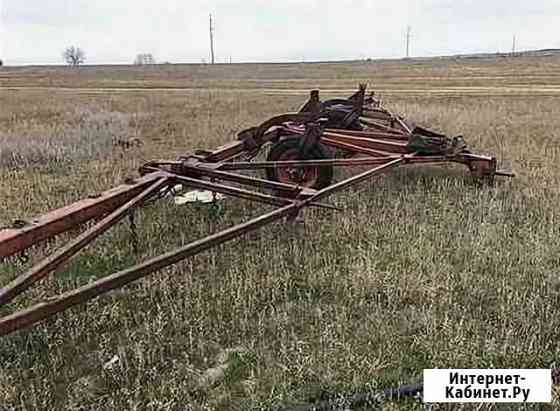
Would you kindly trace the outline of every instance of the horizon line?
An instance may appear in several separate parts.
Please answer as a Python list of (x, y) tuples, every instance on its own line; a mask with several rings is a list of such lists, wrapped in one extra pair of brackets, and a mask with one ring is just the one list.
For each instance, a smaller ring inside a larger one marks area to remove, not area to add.
[[(207, 62), (176, 62), (164, 61), (146, 65), (139, 65), (132, 63), (84, 63), (79, 66), (81, 67), (112, 66), (137, 66), (170, 65), (220, 65), (243, 64), (324, 64), (345, 63), (368, 62), (395, 61), (402, 61), (438, 59), (468, 57), (501, 57), (514, 56), (518, 57), (533, 53), (547, 53), (560, 54), (560, 48), (542, 48), (538, 49), (529, 49), (523, 50), (502, 52), (498, 51), (494, 52), (472, 52), (452, 54), (446, 54), (430, 56), (392, 57), (367, 57), (352, 59), (324, 60), (296, 60), (274, 61), (254, 61), (220, 62), (211, 63)], [(68, 67), (68, 64), (60, 63), (22, 63), (10, 64), (0, 58), (3, 63), (2, 67), (10, 67), (14, 68), (23, 67)]]

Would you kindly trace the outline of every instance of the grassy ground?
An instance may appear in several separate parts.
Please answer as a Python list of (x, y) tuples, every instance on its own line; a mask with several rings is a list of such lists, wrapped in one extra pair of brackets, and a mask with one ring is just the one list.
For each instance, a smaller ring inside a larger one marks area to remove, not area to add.
[[(503, 60), (363, 63), (349, 64), (174, 66), (147, 68), (33, 68), (0, 70), (0, 227), (119, 184), (143, 162), (153, 158), (175, 158), (196, 148), (210, 148), (231, 140), (236, 132), (278, 113), (294, 110), (304, 102), (307, 88), (319, 86), (330, 95), (342, 95), (364, 80), (382, 91), (388, 107), (452, 135), (462, 133), (474, 150), (512, 160), (519, 177), (488, 189), (473, 185), (462, 168), (399, 170), (356, 189), (337, 194), (329, 201), (345, 209), (343, 213), (306, 209), (304, 224), (280, 223), (175, 266), (103, 298), (60, 315), (36, 327), (0, 340), (0, 409), (65, 409), (242, 410), (308, 402), (327, 392), (386, 387), (397, 383), (420, 381), (423, 368), (547, 368), (558, 363), (560, 280), (559, 184), (560, 180), (560, 60), (552, 58)], [(140, 255), (133, 255), (126, 223), (104, 237), (52, 279), (0, 311), (1, 315), (153, 255), (262, 212), (263, 207), (229, 199), (220, 217), (204, 207), (177, 207), (167, 202), (140, 212)], [(28, 266), (68, 239), (64, 237), (34, 250)], [(0, 265), (2, 284), (25, 268), (13, 262)], [(138, 138), (143, 145), (123, 151), (116, 142)], [(417, 402), (387, 405), (391, 409), (421, 409)]]

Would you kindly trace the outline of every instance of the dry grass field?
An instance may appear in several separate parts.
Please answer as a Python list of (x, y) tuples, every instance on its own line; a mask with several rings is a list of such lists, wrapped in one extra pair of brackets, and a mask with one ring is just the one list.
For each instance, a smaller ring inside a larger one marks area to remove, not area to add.
[[(237, 131), (258, 124), (272, 115), (297, 109), (306, 99), (309, 88), (321, 88), (323, 97), (349, 95), (360, 81), (379, 91), (388, 108), (451, 135), (463, 134), (473, 150), (511, 160), (518, 178), (499, 181), (493, 188), (474, 185), (462, 167), (401, 169), (328, 199), (345, 211), (305, 210), (304, 224), (280, 223), (193, 258), (83, 306), (75, 308), (35, 327), (0, 339), (0, 410), (253, 410), (308, 403), (328, 393), (390, 387), (399, 383), (421, 381), (423, 368), (556, 368), (560, 357), (560, 58), (495, 59), (351, 63), (189, 66), (49, 68), (0, 68), (0, 226), (53, 209), (121, 183), (145, 161), (155, 158), (174, 159), (197, 148), (211, 148), (233, 139)], [(61, 272), (0, 311), (2, 315), (237, 222), (263, 211), (261, 206), (227, 198), (219, 216), (204, 206), (178, 207), (168, 200), (139, 213), (140, 253), (133, 254), (126, 221), (92, 245)], [(30, 252), (31, 261), (23, 265), (14, 261), (0, 263), (0, 280), (3, 284), (68, 239), (64, 236)], [(385, 404), (385, 409), (424, 409), (418, 401)], [(144, 143), (126, 151), (114, 143), (135, 138)]]

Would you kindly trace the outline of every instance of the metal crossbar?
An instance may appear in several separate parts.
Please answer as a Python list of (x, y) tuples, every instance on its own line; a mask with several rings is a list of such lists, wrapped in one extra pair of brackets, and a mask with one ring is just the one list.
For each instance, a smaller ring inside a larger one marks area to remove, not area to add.
[[(295, 216), (306, 207), (341, 210), (321, 201), (333, 194), (369, 180), (375, 176), (400, 166), (419, 164), (441, 165), (455, 163), (466, 165), (474, 178), (493, 184), (494, 176), (514, 176), (509, 172), (496, 170), (496, 158), (472, 153), (462, 146), (457, 150), (451, 139), (412, 124), (381, 107), (373, 97), (365, 98), (365, 87), (361, 86), (359, 92), (347, 99), (338, 99), (321, 103), (318, 99), (318, 92), (312, 92), (310, 100), (299, 113), (284, 114), (268, 120), (259, 126), (241, 132), (238, 139), (214, 150), (193, 154), (174, 161), (150, 161), (140, 168), (140, 177), (110, 190), (28, 221), (19, 221), (17, 226), (0, 230), (0, 259), (14, 256), (43, 241), (68, 231), (94, 219), (99, 221), (60, 249), (14, 279), (0, 290), (0, 307), (4, 307), (15, 298), (56, 270), (134, 210), (159, 198), (177, 184), (194, 189), (203, 190), (277, 207), (271, 211), (120, 271), (104, 276), (91, 283), (48, 299), (35, 305), (0, 318), (0, 337), (28, 327), (67, 309), (83, 303), (156, 272), (161, 269), (254, 231), (283, 218)], [(364, 171), (337, 182), (332, 182), (333, 167), (370, 167)], [(267, 161), (240, 161), (243, 154), (253, 158), (265, 145), (272, 145)], [(410, 142), (424, 139), (427, 143), (425, 151), (412, 149)], [(249, 170), (264, 170), (267, 178), (259, 178), (240, 173)], [(343, 158), (333, 155), (333, 150), (343, 154)]]

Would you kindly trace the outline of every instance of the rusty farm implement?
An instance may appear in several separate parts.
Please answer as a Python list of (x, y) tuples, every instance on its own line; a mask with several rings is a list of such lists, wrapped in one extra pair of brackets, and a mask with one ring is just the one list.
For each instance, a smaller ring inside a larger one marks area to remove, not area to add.
[[(0, 230), (0, 259), (16, 256), (33, 246), (89, 222), (95, 223), (55, 252), (0, 288), (0, 307), (5, 306), (19, 295), (50, 274), (135, 209), (160, 198), (178, 185), (274, 206), (274, 210), (104, 277), (21, 310), (0, 318), (0, 336), (25, 328), (67, 309), (123, 286), (173, 264), (284, 218), (293, 218), (305, 207), (334, 208), (322, 201), (332, 194), (371, 179), (375, 176), (401, 166), (420, 164), (440, 165), (455, 163), (464, 164), (475, 179), (492, 185), (495, 176), (513, 176), (498, 170), (496, 158), (472, 153), (461, 137), (452, 138), (415, 125), (383, 108), (373, 94), (367, 95), (365, 85), (361, 85), (358, 91), (349, 98), (320, 101), (318, 91), (312, 91), (308, 101), (299, 112), (276, 116), (255, 127), (239, 132), (237, 140), (211, 151), (201, 150), (173, 161), (151, 161), (140, 167), (139, 177), (107, 191), (27, 221), (19, 220), (11, 227)], [(354, 168), (359, 167), (359, 171), (340, 181), (333, 181), (333, 169), (337, 167)], [(255, 160), (258, 153), (271, 147), (264, 162)], [(261, 178), (246, 173), (261, 170)]]

